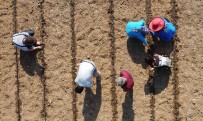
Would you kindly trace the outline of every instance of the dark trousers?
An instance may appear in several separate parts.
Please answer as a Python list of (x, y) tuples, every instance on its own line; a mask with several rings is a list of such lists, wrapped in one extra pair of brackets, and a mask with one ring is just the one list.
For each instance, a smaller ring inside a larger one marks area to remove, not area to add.
[(34, 36), (35, 32), (32, 30), (25, 30), (24, 32), (30, 33), (29, 34), (30, 36)]

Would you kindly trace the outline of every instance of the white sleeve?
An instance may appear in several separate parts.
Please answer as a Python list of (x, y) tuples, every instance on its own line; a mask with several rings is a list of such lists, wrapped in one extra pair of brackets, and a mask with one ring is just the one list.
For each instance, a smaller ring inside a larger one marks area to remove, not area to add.
[(24, 35), (29, 36), (29, 33), (27, 32), (18, 32), (20, 33), (16, 33), (12, 36), (15, 37), (13, 36)]

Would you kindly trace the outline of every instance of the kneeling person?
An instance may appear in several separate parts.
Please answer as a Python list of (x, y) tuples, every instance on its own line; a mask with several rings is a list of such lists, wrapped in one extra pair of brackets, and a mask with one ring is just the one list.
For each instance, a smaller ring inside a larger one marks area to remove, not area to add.
[(127, 92), (128, 91), (132, 91), (133, 90), (134, 82), (132, 77), (130, 73), (129, 74), (126, 70), (122, 70), (120, 74), (120, 78), (119, 76), (116, 80), (116, 84), (117, 82), (118, 86), (122, 86), (120, 87), (124, 90), (123, 91)]
[(152, 67), (172, 67), (172, 62), (171, 58), (156, 54), (152, 57), (153, 56), (149, 56), (145, 58), (145, 62), (151, 66)]
[(89, 60), (83, 60), (80, 64), (78, 73), (76, 78), (75, 81), (77, 83), (77, 87), (75, 88), (75, 92), (77, 93), (81, 93), (83, 91), (84, 87), (91, 87), (92, 85), (92, 80), (91, 82), (92, 76), (96, 77), (96, 78), (100, 76), (100, 72), (97, 69), (94, 63), (95, 62), (93, 62)]
[(153, 18), (149, 25), (150, 30), (154, 39), (157, 39), (158, 38), (165, 42), (167, 42), (171, 40), (172, 40), (172, 39), (176, 32), (176, 28), (175, 27), (167, 18), (161, 17), (156, 17), (154, 18)]

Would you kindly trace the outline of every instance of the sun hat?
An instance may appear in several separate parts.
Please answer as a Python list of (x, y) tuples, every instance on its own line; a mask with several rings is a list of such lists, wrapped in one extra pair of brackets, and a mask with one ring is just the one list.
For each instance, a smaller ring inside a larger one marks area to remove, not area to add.
[(126, 82), (126, 81), (123, 77), (119, 77), (116, 79), (116, 83), (120, 86), (124, 85)]
[(163, 28), (165, 25), (165, 23), (163, 19), (159, 17), (154, 17), (156, 18), (153, 18), (149, 25), (150, 30), (154, 31), (155, 32), (160, 31), (162, 28), (163, 30)]

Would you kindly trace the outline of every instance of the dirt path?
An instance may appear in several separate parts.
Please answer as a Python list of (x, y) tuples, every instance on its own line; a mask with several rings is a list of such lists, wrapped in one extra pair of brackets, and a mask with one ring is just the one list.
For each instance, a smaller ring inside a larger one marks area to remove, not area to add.
[(1, 27), (0, 35), (1, 41), (0, 46), (1, 50), (0, 55), (0, 81), (1, 85), (0, 90), (0, 115), (0, 120), (8, 120), (12, 121), (18, 119), (16, 101), (16, 76), (16, 67), (15, 60), (16, 62), (15, 55), (15, 49), (11, 44), (11, 39), (13, 27), (12, 18), (12, 13), (13, 11), (12, 6), (12, 2), (8, 0), (7, 0), (0, 2), (0, 29)]
[(46, 66), (45, 70), (46, 82), (46, 86), (47, 90), (46, 97), (47, 101), (46, 103), (47, 121), (52, 120), (52, 121), (56, 120), (60, 120), (64, 121), (66, 120), (70, 120), (73, 118), (72, 109), (72, 99), (70, 98), (73, 98), (71, 94), (72, 89), (71, 68), (71, 32), (70, 23), (71, 25), (70, 19), (71, 21), (70, 14), (70, 5), (68, 1), (64, 0), (61, 1), (57, 0), (50, 0), (44, 2), (43, 5), (44, 10), (45, 28), (46, 35), (45, 40), (45, 61), (47, 65)]
[(86, 59), (89, 57), (94, 61), (97, 67), (101, 72), (102, 77), (101, 82), (96, 83), (96, 81), (94, 78), (94, 84), (91, 90), (84, 91), (82, 95), (78, 95), (78, 120), (92, 121), (97, 120), (109, 120), (112, 118), (111, 99), (110, 90), (111, 92), (111, 71), (110, 44), (111, 43), (108, 37), (109, 31), (109, 24), (108, 26), (109, 16), (107, 10), (109, 7), (109, 3), (101, 0), (97, 1), (92, 1), (86, 2), (88, 1), (78, 0), (75, 9), (75, 20), (77, 51), (77, 63), (79, 63), (81, 59)]
[(192, 4), (188, 2), (186, 3), (178, 1), (178, 6), (179, 10), (178, 12), (179, 18), (177, 23), (178, 25), (178, 29), (177, 36), (179, 37), (180, 41), (178, 45), (179, 51), (177, 54), (178, 58), (178, 65), (179, 69), (178, 74), (180, 93), (179, 99), (181, 107), (179, 108), (180, 110), (180, 117), (182, 120), (193, 121), (199, 121), (203, 120), (203, 88), (202, 90), (203, 84), (203, 66), (202, 62), (203, 58), (203, 39), (202, 41), (203, 35), (202, 21), (203, 17), (202, 14), (203, 8), (203, 4), (201, 0), (194, 0)]
[[(116, 42), (115, 40), (116, 48), (116, 63), (115, 61), (116, 69), (116, 75), (119, 76), (121, 69), (125, 69), (131, 73), (133, 77), (135, 83), (133, 92), (129, 93), (127, 93), (123, 92), (121, 88), (117, 86), (117, 91), (116, 91), (118, 99), (118, 120), (125, 120), (134, 121), (135, 119), (144, 120), (149, 120), (150, 118), (150, 107), (149, 103), (150, 101), (150, 97), (149, 95), (145, 96), (145, 92), (144, 90), (147, 78), (148, 78), (148, 74), (146, 70), (145, 71), (146, 65), (144, 62), (145, 53), (145, 49), (141, 42), (138, 40), (130, 40), (126, 35), (125, 31), (126, 25), (128, 21), (138, 21), (142, 19), (146, 20), (145, 17), (146, 17), (145, 8), (145, 1), (142, 1), (136, 2), (132, 0), (128, 1), (122, 0), (117, 0), (114, 2), (115, 8), (114, 7), (115, 13), (115, 34)], [(147, 113), (144, 112), (149, 112)]]

